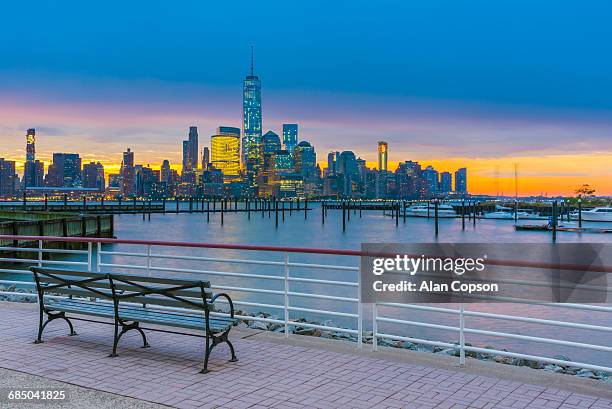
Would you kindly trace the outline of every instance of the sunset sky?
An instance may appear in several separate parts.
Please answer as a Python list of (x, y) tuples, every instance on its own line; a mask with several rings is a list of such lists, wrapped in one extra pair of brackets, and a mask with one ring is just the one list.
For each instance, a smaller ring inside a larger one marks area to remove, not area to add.
[(26, 128), (36, 127), (38, 159), (49, 160), (53, 152), (79, 152), (85, 161), (102, 161), (111, 172), (116, 169), (127, 146), (136, 151), (136, 162), (158, 166), (164, 158), (178, 165), (189, 125), (198, 125), (201, 143), (207, 144), (218, 125), (241, 126), (242, 81), (249, 68), (250, 46), (255, 46), (255, 70), (262, 80), (263, 126), (280, 134), (283, 122), (299, 123), (300, 137), (313, 143), (321, 162), (330, 150), (352, 150), (375, 165), (377, 140), (388, 141), (391, 164), (413, 159), (444, 172), (467, 166), (471, 193), (514, 194), (514, 163), (519, 168), (519, 194), (568, 194), (584, 183), (592, 184), (600, 195), (612, 195), (612, 24), (612, 7), (608, 1), (429, 1), (413, 2), (361, 1), (255, 2), (120, 2), (32, 1), (4, 5), (0, 47), (0, 157), (24, 162)]

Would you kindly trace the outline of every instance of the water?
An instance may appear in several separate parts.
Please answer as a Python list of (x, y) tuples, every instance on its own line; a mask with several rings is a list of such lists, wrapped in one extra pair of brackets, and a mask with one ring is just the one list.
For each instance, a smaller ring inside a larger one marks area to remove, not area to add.
[[(137, 214), (117, 215), (115, 219), (115, 233), (118, 238), (173, 241), (347, 249), (360, 249), (362, 242), (436, 242), (433, 219), (415, 218), (400, 219), (397, 228), (394, 220), (379, 211), (364, 211), (361, 219), (358, 212), (352, 213), (345, 232), (342, 231), (341, 211), (329, 209), (325, 224), (321, 223), (320, 205), (314, 203), (306, 221), (303, 210), (290, 215), (286, 209), (284, 223), (279, 211), (279, 226), (275, 229), (275, 214), (252, 212), (250, 222), (246, 213), (225, 213), (223, 226), (219, 214), (211, 214), (209, 223), (204, 213), (152, 214), (150, 221)], [(477, 220), (475, 228), (467, 218), (465, 232), (461, 227), (461, 219), (439, 219), (439, 242), (507, 243), (516, 242), (538, 243), (551, 241), (551, 232), (514, 231), (513, 220)], [(466, 316), (466, 327), (533, 336), (561, 339), (576, 342), (612, 346), (612, 331), (594, 331)], [(476, 346), (491, 346), (512, 351), (545, 356), (563, 354), (576, 361), (612, 367), (612, 354), (593, 350), (471, 334), (466, 334), (466, 341)], [(612, 327), (612, 314), (571, 309), (560, 306), (552, 307), (503, 303), (505, 304), (467, 304), (465, 309), (521, 316), (591, 324)], [(156, 274), (171, 274), (172, 269), (194, 269), (206, 271), (226, 271), (283, 276), (282, 266), (255, 266), (183, 260), (154, 259), (154, 267), (166, 268), (171, 271), (156, 271)], [(154, 253), (282, 261), (283, 254), (271, 253), (158, 247), (153, 249)], [(381, 323), (378, 331), (448, 342), (458, 341), (458, 334), (447, 331)], [(458, 315), (420, 311), (383, 309), (381, 313), (386, 316), (445, 325), (458, 326)], [(283, 290), (283, 282), (218, 276), (206, 274), (213, 284), (236, 287), (254, 287)], [(349, 303), (291, 297), (291, 306), (355, 313), (356, 309)], [(295, 267), (291, 271), (291, 276), (346, 281), (354, 281), (358, 278), (355, 272), (304, 269)], [(355, 288), (340, 288), (317, 284), (291, 283), (291, 291), (309, 292), (350, 297), (357, 297)], [(290, 254), (290, 261), (295, 262), (334, 264), (357, 266), (359, 261), (353, 257)], [(612, 243), (612, 234), (558, 232), (557, 242), (569, 242)], [(282, 296), (266, 294), (250, 294), (231, 292), (235, 300), (283, 305)], [(108, 255), (103, 262), (142, 265), (146, 262), (141, 258)], [(291, 311), (291, 318), (305, 317), (322, 321), (332, 318), (327, 315)], [(356, 319), (333, 317), (333, 324), (355, 327)], [(144, 252), (143, 248), (125, 245), (113, 245), (113, 250)], [(271, 313), (282, 317), (282, 310), (267, 309)], [(197, 275), (182, 273), (173, 273), (193, 278)], [(584, 226), (609, 227), (598, 223)], [(254, 313), (265, 308), (251, 308)], [(540, 220), (529, 223), (545, 223)], [(168, 203), (169, 210), (175, 205)], [(189, 208), (184, 202), (182, 209)]]

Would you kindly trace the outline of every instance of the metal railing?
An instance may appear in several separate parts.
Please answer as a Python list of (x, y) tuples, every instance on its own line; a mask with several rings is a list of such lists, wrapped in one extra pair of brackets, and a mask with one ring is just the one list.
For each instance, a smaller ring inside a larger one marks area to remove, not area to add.
[[(465, 364), (466, 353), (489, 354), (598, 371), (612, 372), (612, 367), (498, 349), (471, 346), (466, 341), (466, 335), (476, 335), (608, 353), (612, 353), (612, 346), (604, 340), (605, 345), (471, 327), (466, 326), (466, 318), (470, 317), (577, 330), (592, 331), (612, 338), (612, 306), (587, 304), (553, 303), (519, 299), (501, 300), (516, 304), (535, 305), (605, 314), (606, 319), (597, 324), (478, 311), (465, 309), (471, 304), (458, 303), (456, 308), (419, 304), (384, 303), (367, 304), (361, 303), (361, 284), (359, 264), (360, 251), (284, 247), (94, 238), (77, 238), (26, 236), (0, 236), (0, 243), (13, 242), (11, 246), (0, 246), (0, 263), (10, 264), (12, 268), (0, 268), (0, 273), (16, 274), (20, 279), (0, 279), (0, 284), (34, 286), (33, 282), (28, 280), (27, 266), (60, 266), (98, 272), (114, 270), (151, 274), (190, 274), (201, 279), (210, 279), (213, 288), (232, 294), (235, 305), (246, 310), (260, 309), (278, 312), (278, 316), (257, 316), (238, 314), (238, 318), (248, 321), (259, 321), (278, 325), (287, 337), (291, 334), (291, 328), (299, 327), (347, 334), (355, 337), (360, 350), (364, 344), (365, 324), (371, 325), (373, 350), (377, 350), (382, 340), (402, 341), (458, 350), (460, 366)], [(458, 343), (410, 336), (401, 328), (417, 328), (449, 332), (458, 336)], [(399, 318), (391, 314), (393, 310), (434, 313), (446, 317), (444, 324), (405, 319), (404, 314)], [(322, 323), (303, 322), (294, 318), (297, 313), (336, 318), (348, 323), (344, 326)], [(248, 257), (231, 257), (200, 255), (193, 251), (230, 251)], [(88, 249), (65, 249), (51, 248), (44, 243), (54, 244), (61, 243), (85, 244)], [(37, 294), (0, 290), (1, 294), (36, 298)], [(10, 252), (33, 255), (26, 258), (3, 256)], [(335, 264), (326, 264), (319, 259), (333, 255)], [(319, 258), (316, 263), (298, 261), (306, 256)], [(49, 260), (45, 256), (68, 257), (68, 260)], [(192, 250), (192, 254), (178, 254), (177, 249)], [(388, 325), (393, 331), (380, 331), (379, 326)], [(521, 263), (514, 260), (508, 264), (520, 269)], [(252, 253), (265, 254), (263, 258), (253, 259)], [(338, 259), (348, 259), (349, 263), (337, 264)], [(201, 268), (202, 263), (213, 265), (208, 269)], [(364, 314), (364, 308), (371, 310), (371, 314)], [(320, 278), (315, 272), (327, 274)], [(169, 248), (173, 253), (163, 253)], [(235, 267), (232, 272), (227, 266)], [(31, 246), (22, 247), (20, 243)]]

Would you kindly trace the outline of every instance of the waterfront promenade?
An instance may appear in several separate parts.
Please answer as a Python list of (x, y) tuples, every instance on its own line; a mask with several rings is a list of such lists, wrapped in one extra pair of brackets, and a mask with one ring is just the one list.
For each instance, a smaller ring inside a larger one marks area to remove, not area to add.
[[(106, 325), (75, 321), (78, 336), (69, 337), (64, 322), (54, 322), (45, 333), (46, 342), (38, 345), (33, 344), (37, 322), (37, 305), (1, 302), (0, 345), (0, 367), (70, 384), (68, 407), (78, 402), (83, 390), (76, 386), (152, 403), (182, 408), (262, 408), (266, 407), (303, 408), (564, 408), (612, 409), (612, 388), (610, 383), (529, 369), (473, 360), (468, 360), (466, 368), (455, 367), (456, 360), (444, 356), (401, 350), (384, 349), (374, 354), (367, 351), (358, 352), (353, 344), (303, 336), (292, 336), (287, 340), (280, 334), (238, 328), (232, 332), (240, 362), (227, 363), (228, 352), (223, 345), (213, 351), (209, 375), (198, 374), (203, 347), (201, 338), (155, 332), (147, 333), (152, 348), (141, 349), (138, 335), (127, 334), (121, 346), (119, 358), (107, 358), (113, 342)], [(124, 407), (125, 401), (118, 400), (118, 407)], [(88, 407), (81, 404), (72, 407)]]

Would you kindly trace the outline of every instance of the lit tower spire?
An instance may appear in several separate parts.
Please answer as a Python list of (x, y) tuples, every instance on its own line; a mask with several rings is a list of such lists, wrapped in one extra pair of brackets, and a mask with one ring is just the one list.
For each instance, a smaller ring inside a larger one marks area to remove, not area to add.
[(253, 76), (254, 74), (254, 48), (255, 47), (251, 46), (251, 62), (250, 75)]

